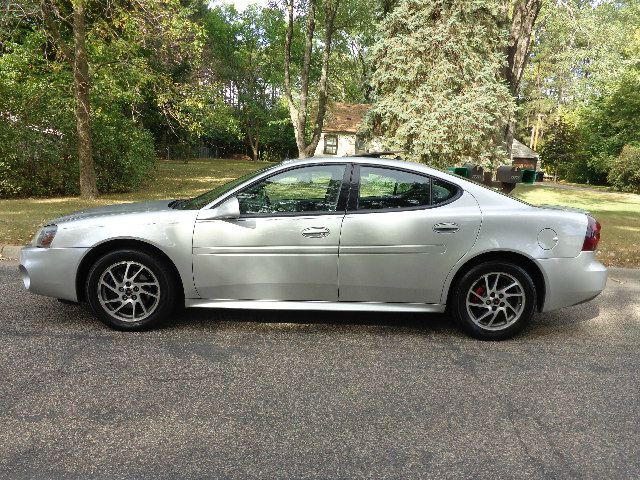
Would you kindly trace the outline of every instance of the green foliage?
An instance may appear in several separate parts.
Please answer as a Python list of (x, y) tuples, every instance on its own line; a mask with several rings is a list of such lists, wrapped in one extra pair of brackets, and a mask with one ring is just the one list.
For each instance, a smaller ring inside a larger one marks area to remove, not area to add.
[(503, 31), (499, 28), (500, 4), (497, 0), (483, 0), (440, 2), (425, 2), (418, 0), (404, 0), (382, 22), (380, 28), (381, 39), (373, 49), (376, 68), (372, 81), (379, 99), (375, 111), (390, 147), (403, 149), (413, 158), (439, 166), (446, 166), (465, 161), (494, 165), (504, 159), (505, 153), (501, 145), (503, 129), (514, 108), (513, 100), (505, 83), (500, 80), (500, 72), (505, 60)]
[(100, 192), (129, 192), (139, 188), (146, 182), (152, 179), (155, 172), (155, 153), (153, 139), (150, 132), (122, 115), (105, 115), (101, 114), (93, 118), (92, 130), (97, 183)]
[[(240, 14), (232, 6), (215, 6), (204, 15), (204, 28), (206, 33), (205, 50), (211, 65), (214, 80), (230, 97), (225, 104), (212, 109), (210, 128), (204, 128), (202, 134), (211, 144), (235, 151), (249, 151), (254, 160), (282, 158), (295, 149), (294, 135), (288, 112), (279, 93), (283, 80), (283, 50), (285, 25), (283, 13), (279, 9), (250, 6)], [(221, 132), (226, 132), (226, 138), (222, 138)]]
[(532, 47), (532, 57), (523, 82), (523, 97), (520, 110), (520, 135), (526, 138), (530, 132), (522, 126), (534, 124), (538, 114), (542, 114), (545, 143), (542, 154), (555, 141), (557, 127), (553, 119), (561, 114), (572, 118), (576, 136), (580, 141), (582, 153), (571, 158), (559, 172), (570, 181), (598, 184), (605, 184), (617, 175), (612, 171), (625, 144), (640, 142), (640, 27), (640, 1), (634, 0), (589, 2), (582, 0), (569, 0), (565, 2), (545, 2)]
[[(0, 143), (2, 150), (0, 161), (0, 197), (74, 195), (78, 193), (79, 168), (75, 138), (75, 105), (71, 90), (71, 74), (65, 65), (47, 60), (37, 48), (45, 41), (42, 32), (25, 30), (21, 36), (4, 45), (5, 51), (0, 57)], [(141, 185), (153, 171), (155, 155), (151, 135), (122, 113), (120, 100), (99, 89), (94, 94), (93, 136), (94, 152), (99, 187), (102, 192), (128, 191)]]
[(569, 176), (574, 164), (580, 163), (583, 156), (581, 139), (578, 130), (563, 117), (558, 117), (550, 127), (545, 140), (540, 149), (540, 154), (543, 167), (548, 174), (565, 178)]
[(640, 193), (640, 147), (630, 145), (626, 145), (622, 150), (620, 155), (611, 162), (611, 168), (608, 175), (608, 179), (611, 185), (618, 190), (625, 192)]

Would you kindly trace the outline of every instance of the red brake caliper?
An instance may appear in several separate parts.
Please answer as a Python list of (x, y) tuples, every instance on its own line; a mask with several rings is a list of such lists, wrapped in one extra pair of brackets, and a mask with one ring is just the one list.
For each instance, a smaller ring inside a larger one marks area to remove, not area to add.
[[(483, 286), (479, 286), (475, 291), (476, 294), (480, 296), (482, 296), (485, 290)], [(476, 298), (476, 303), (482, 303), (482, 301), (480, 299)]]

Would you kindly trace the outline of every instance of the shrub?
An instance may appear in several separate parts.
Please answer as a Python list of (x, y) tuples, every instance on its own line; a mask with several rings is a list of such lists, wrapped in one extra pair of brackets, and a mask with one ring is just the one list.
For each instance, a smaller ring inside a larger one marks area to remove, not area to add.
[[(0, 159), (0, 198), (34, 196), (77, 195), (79, 191), (79, 168), (75, 138), (75, 126), (72, 118), (58, 117), (55, 130), (26, 125), (14, 119), (0, 118), (0, 144), (2, 148)], [(155, 160), (153, 141), (150, 133), (121, 115), (106, 115), (98, 113), (93, 118), (93, 150), (98, 188), (101, 193), (130, 191), (141, 186), (153, 171)]]
[(96, 177), (98, 189), (101, 193), (114, 192), (127, 192), (141, 187), (145, 181), (153, 177), (155, 170), (155, 153), (153, 139), (149, 131), (137, 125), (129, 119), (119, 115), (111, 115), (97, 114), (94, 119), (92, 130), (93, 136), (93, 151), (96, 170)]
[(640, 148), (633, 145), (625, 145), (619, 156), (611, 162), (608, 178), (609, 183), (616, 189), (625, 192), (640, 193)]

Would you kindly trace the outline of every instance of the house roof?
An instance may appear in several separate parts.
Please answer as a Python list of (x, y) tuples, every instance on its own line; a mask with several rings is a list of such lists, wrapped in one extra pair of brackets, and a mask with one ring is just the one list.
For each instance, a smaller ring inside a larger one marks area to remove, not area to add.
[(365, 115), (372, 105), (368, 104), (352, 104), (336, 102), (329, 107), (322, 132), (332, 132), (355, 133), (357, 132), (362, 122)]
[(539, 155), (533, 150), (514, 138), (512, 145), (512, 158), (521, 158), (538, 159)]

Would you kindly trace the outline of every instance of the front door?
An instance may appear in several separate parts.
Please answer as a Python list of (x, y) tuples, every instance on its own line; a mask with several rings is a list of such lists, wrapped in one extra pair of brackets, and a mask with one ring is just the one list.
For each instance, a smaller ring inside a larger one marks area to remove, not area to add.
[(356, 195), (352, 195), (348, 211), (343, 223), (339, 253), (339, 301), (423, 303), (439, 303), (445, 278), (454, 264), (474, 245), (480, 226), (481, 214), (476, 201), (470, 194), (464, 193), (456, 186), (443, 181), (404, 170), (370, 166), (359, 166), (354, 173)]
[(209, 299), (244, 300), (338, 301), (337, 265), (340, 230), (346, 206), (346, 195), (342, 188), (346, 170), (346, 164), (319, 164), (285, 170), (261, 180), (237, 194), (241, 213), (240, 218), (227, 220), (200, 220), (196, 222), (193, 239), (193, 269), (195, 286), (201, 297)]

